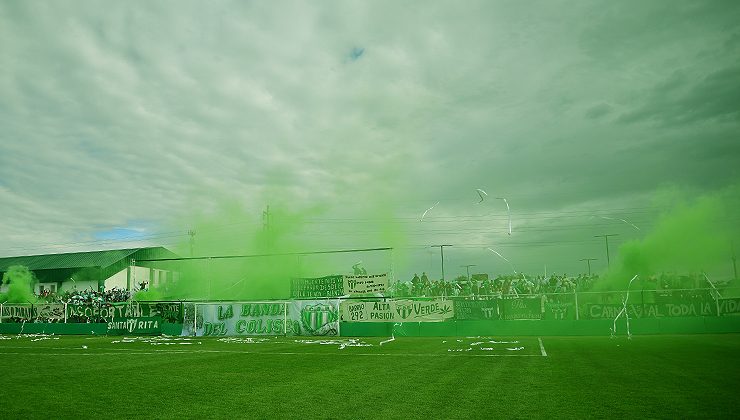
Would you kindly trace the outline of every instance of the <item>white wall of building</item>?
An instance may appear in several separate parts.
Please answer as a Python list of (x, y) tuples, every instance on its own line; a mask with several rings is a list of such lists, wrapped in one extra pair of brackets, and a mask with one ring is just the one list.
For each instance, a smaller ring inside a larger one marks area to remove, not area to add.
[[(166, 270), (152, 269), (144, 267), (131, 267), (130, 291), (139, 290), (141, 281), (147, 282), (147, 287), (158, 287), (163, 286), (168, 282), (176, 282), (179, 278), (179, 273), (175, 272), (170, 272)], [(61, 293), (76, 289), (81, 291), (91, 289), (97, 291), (98, 287), (97, 281), (74, 281), (70, 279), (59, 284), (55, 283), (39, 283), (34, 286), (34, 293), (39, 294), (42, 287), (49, 290), (53, 285), (57, 288), (56, 292)], [(127, 267), (111, 276), (105, 280), (105, 290), (110, 290), (116, 288), (125, 290), (128, 289), (128, 272), (129, 268)], [(4, 284), (0, 284), (0, 293), (7, 293), (8, 285)]]
[[(136, 267), (131, 267), (130, 290), (139, 290), (141, 282), (147, 282), (147, 288), (159, 287), (170, 281), (176, 281), (179, 277), (178, 273), (170, 272), (166, 270), (152, 269), (145, 267)], [(127, 289), (127, 283), (128, 267), (105, 280), (105, 289), (108, 290), (117, 287), (121, 289)]]
[(132, 272), (131, 273), (131, 290), (139, 290), (141, 282), (147, 282), (148, 285), (150, 281), (150, 269), (146, 267), (141, 267), (135, 266), (131, 268)]
[(105, 280), (105, 290), (109, 290), (115, 288), (126, 290), (127, 289), (128, 275), (128, 268), (124, 268), (124, 269), (118, 272)]
[(61, 293), (70, 290), (74, 290), (75, 288), (80, 291), (84, 290), (88, 290), (92, 288), (92, 290), (97, 291), (98, 289), (98, 285), (97, 281), (77, 281), (67, 280), (69, 281), (62, 282), (57, 293)]
[(34, 291), (36, 294), (40, 294), (42, 290), (48, 290), (52, 292), (52, 293), (56, 293), (58, 290), (58, 285), (55, 281), (51, 283), (37, 283), (34, 287)]

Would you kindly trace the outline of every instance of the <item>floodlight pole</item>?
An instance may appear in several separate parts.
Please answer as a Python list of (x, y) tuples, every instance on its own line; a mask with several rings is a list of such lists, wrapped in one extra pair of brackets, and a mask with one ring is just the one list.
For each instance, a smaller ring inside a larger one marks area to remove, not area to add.
[(208, 281), (208, 298), (209, 302), (211, 300), (212, 280), (213, 275), (212, 264), (212, 259), (208, 258), (207, 262), (208, 272), (209, 270)]
[(608, 237), (613, 236), (618, 236), (618, 234), (605, 234), (603, 235), (596, 235), (593, 237), (604, 237), (605, 241), (606, 248), (607, 266), (607, 268), (610, 268), (610, 258), (609, 254)]
[(467, 272), (467, 280), (470, 281), (470, 275), (469, 268), (472, 267), (477, 266), (474, 264), (471, 264), (467, 265), (462, 265), (459, 267), (465, 267)]
[(733, 272), (734, 274), (733, 279), (736, 280), (738, 279), (737, 272), (736, 256), (735, 253), (734, 241), (732, 241), (731, 244), (732, 254), (733, 268)]
[(194, 255), (194, 243), (195, 239), (194, 238), (196, 233), (195, 230), (191, 229), (186, 233), (190, 236), (189, 244), (190, 246), (190, 257), (193, 257)]
[(445, 277), (444, 270), (444, 256), (443, 251), (444, 247), (449, 247), (453, 245), (446, 244), (444, 245), (433, 245), (430, 247), (438, 247), (440, 248), (441, 258), (441, 265), (442, 279), (444, 282)]
[(581, 261), (586, 261), (587, 263), (588, 268), (588, 272), (589, 278), (591, 275), (591, 267), (590, 262), (598, 259), (595, 258), (585, 258), (580, 260)]
[[(136, 261), (135, 259), (131, 259), (131, 267), (132, 275), (130, 276), (131, 280), (130, 284), (129, 291), (130, 292), (134, 290), (136, 286)], [(132, 292), (130, 296), (134, 296)], [(76, 281), (75, 283), (75, 290), (76, 288)]]
[(270, 207), (268, 204), (262, 214), (263, 220), (263, 230), (267, 231), (270, 230)]

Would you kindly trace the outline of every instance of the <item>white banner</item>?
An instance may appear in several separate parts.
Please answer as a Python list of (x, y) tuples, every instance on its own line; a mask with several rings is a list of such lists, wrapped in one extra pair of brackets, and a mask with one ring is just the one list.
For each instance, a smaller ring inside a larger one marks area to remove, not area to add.
[(346, 295), (372, 293), (384, 293), (388, 286), (388, 273), (383, 274), (365, 275), (344, 275), (343, 280), (344, 294)]
[(291, 322), (286, 323), (286, 312), (287, 306), (285, 302), (247, 302), (243, 303), (197, 304), (197, 323), (196, 336), (237, 336), (244, 335), (249, 336), (270, 335), (274, 336), (281, 335), (295, 335)]
[(339, 336), (339, 300), (305, 300), (303, 301), (291, 301), (288, 313), (288, 323), (293, 326), (296, 335), (323, 336)]
[(452, 300), (419, 301), (405, 300), (395, 300), (368, 302), (348, 300), (341, 302), (341, 322), (437, 322), (446, 320), (454, 317), (454, 308)]
[(64, 320), (65, 314), (65, 305), (61, 303), (41, 303), (37, 304), (6, 304), (0, 305), (0, 318), (15, 318), (27, 320), (38, 319), (45, 321), (49, 320), (54, 321)]

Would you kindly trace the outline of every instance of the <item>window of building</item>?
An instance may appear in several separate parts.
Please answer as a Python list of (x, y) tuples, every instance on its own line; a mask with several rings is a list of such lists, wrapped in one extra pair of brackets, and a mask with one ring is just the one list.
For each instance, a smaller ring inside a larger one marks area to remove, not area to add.
[(57, 291), (57, 284), (55, 283), (39, 283), (38, 288), (39, 293), (44, 293), (42, 292), (47, 291), (51, 293), (56, 293)]

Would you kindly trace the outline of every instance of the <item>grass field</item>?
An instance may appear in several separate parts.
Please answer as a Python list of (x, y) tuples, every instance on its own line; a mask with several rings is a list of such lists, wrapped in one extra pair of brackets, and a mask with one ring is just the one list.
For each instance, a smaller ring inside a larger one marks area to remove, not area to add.
[(315, 338), (219, 339), (164, 337), (144, 338), (59, 336), (0, 336), (0, 356), (3, 361), (0, 400), (3, 418), (412, 418), (436, 419), (445, 418), (577, 417), (684, 418), (688, 417), (737, 418), (737, 394), (740, 389), (740, 335), (637, 336), (632, 339), (600, 337), (523, 337), (401, 338), (379, 345), (388, 338), (326, 339), (328, 343)]

